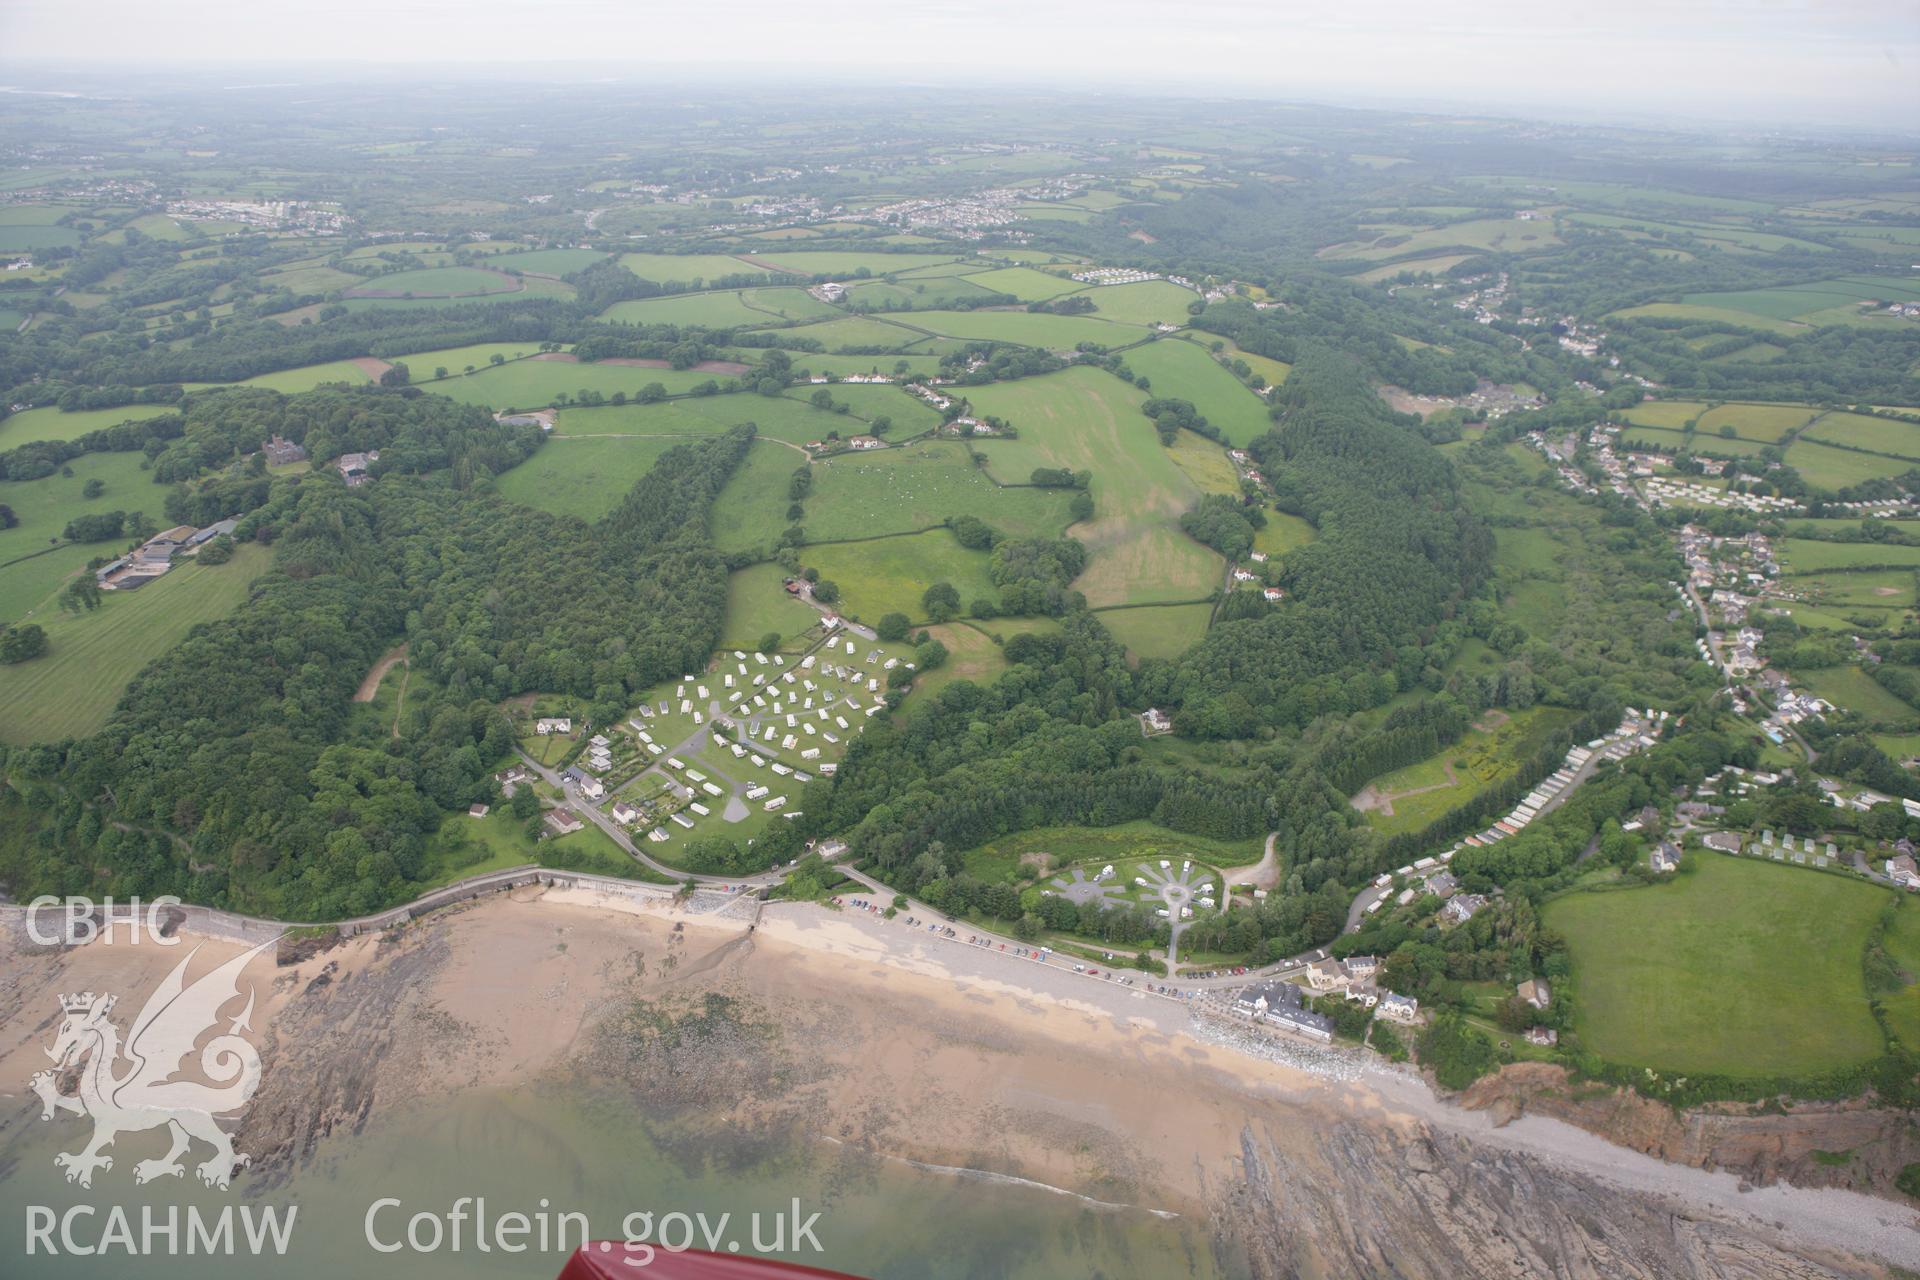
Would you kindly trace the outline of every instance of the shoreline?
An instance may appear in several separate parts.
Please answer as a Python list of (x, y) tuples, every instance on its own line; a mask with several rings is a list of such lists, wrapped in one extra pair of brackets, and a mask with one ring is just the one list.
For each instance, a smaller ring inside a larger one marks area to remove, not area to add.
[[(1251, 1142), (1283, 1145), (1283, 1158), (1317, 1174), (1328, 1155), (1314, 1144), (1359, 1126), (1402, 1164), (1334, 1169), (1361, 1187), (1418, 1170), (1436, 1141), (1491, 1160), (1517, 1158), (1582, 1188), (1605, 1185), (1679, 1220), (1708, 1219), (1742, 1233), (1840, 1256), (1866, 1255), (1920, 1270), (1920, 1211), (1859, 1192), (1774, 1185), (1744, 1191), (1736, 1174), (1659, 1160), (1557, 1119), (1526, 1114), (1509, 1121), (1441, 1099), (1419, 1076), (1338, 1049), (1260, 1056), (1204, 1034), (1187, 1004), (1022, 960), (1011, 953), (944, 943), (876, 915), (770, 902), (754, 930), (743, 919), (686, 913), (671, 903), (577, 887), (525, 887), (440, 912), (394, 934), (361, 935), (281, 969), (267, 956), (250, 972), (266, 995), (256, 1025), (268, 1067), (246, 1149), (295, 1167), (314, 1138), (389, 1106), (541, 1080), (577, 1062), (632, 985), (617, 952), (629, 952), (650, 1001), (692, 1000), (708, 990), (742, 991), (770, 1011), (776, 1038), (804, 1046), (772, 1070), (792, 1077), (790, 1111), (742, 1075), (691, 1098), (642, 1091), (637, 1101), (749, 1128), (770, 1123), (927, 1172), (1079, 1197), (1091, 1208), (1222, 1221), (1221, 1186), (1254, 1176)], [(48, 1027), (41, 1001), (52, 988), (130, 990), (130, 977), (150, 985), (185, 953), (170, 947), (91, 945), (56, 954), (36, 985), (30, 964), (1, 979), (0, 1098), (20, 1099)], [(334, 1000), (415, 1001), (455, 1029), (439, 1039), (392, 1041), (393, 1027), (369, 1027), (376, 1081), (315, 1122), (314, 1081), (328, 1078), (327, 1057), (359, 1048), (339, 1041)], [(199, 937), (195, 971), (243, 948)]]

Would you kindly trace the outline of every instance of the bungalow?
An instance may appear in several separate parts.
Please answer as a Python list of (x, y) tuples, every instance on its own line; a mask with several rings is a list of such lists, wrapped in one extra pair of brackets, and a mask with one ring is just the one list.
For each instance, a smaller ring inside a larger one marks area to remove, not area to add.
[(558, 835), (564, 835), (581, 829), (584, 823), (570, 808), (560, 807), (549, 811), (545, 816), (544, 823)]
[(1884, 862), (1884, 869), (1886, 874), (1894, 883), (1910, 890), (1920, 889), (1920, 869), (1916, 868), (1915, 857), (1909, 854), (1901, 854)]
[(1680, 850), (1671, 842), (1664, 841), (1649, 854), (1649, 864), (1652, 871), (1657, 874), (1666, 874), (1677, 870), (1680, 859)]
[(478, 819), (486, 817), (490, 810), (489, 806), (485, 804), (475, 804), (470, 806), (468, 813), (470, 817)]
[(1702, 844), (1708, 848), (1727, 853), (1740, 853), (1743, 841), (1740, 835), (1732, 832), (1714, 832), (1703, 837)]
[(1557, 1031), (1552, 1028), (1541, 1026), (1535, 1026), (1525, 1032), (1524, 1039), (1528, 1042), (1537, 1046), (1550, 1047), (1557, 1045)]

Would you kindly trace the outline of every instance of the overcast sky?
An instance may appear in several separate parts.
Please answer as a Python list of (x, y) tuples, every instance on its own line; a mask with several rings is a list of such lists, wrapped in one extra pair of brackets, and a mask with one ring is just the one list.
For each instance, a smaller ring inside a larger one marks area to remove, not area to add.
[(0, 0), (0, 58), (130, 63), (168, 69), (209, 60), (263, 67), (286, 62), (608, 63), (639, 73), (707, 67), (724, 76), (780, 66), (810, 75), (846, 70), (863, 86), (987, 78), (1047, 85), (1129, 85), (1163, 93), (1204, 91), (1338, 102), (1426, 101), (1644, 116), (1685, 111), (1702, 118), (1882, 125), (1905, 132), (1920, 129), (1920, 0), (1608, 0), (1586, 4), (1531, 0), (1208, 0), (733, 0), (694, 5), (675, 0)]

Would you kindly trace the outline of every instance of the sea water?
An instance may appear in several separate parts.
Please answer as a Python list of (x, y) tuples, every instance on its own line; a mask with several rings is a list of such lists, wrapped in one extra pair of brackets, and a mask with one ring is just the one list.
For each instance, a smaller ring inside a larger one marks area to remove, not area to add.
[[(376, 1276), (545, 1278), (555, 1275), (578, 1237), (580, 1214), (595, 1240), (641, 1234), (676, 1245), (686, 1221), (699, 1246), (753, 1253), (783, 1236), (772, 1256), (876, 1279), (955, 1280), (1237, 1276), (1246, 1273), (1238, 1259), (1219, 1257), (1205, 1222), (1155, 1212), (1115, 1190), (1100, 1203), (987, 1175), (934, 1171), (802, 1133), (756, 1137), (719, 1126), (651, 1126), (622, 1098), (556, 1086), (476, 1092), (379, 1116), (358, 1135), (329, 1137), (289, 1177), (244, 1170), (227, 1192), (200, 1186), (192, 1169), (206, 1149), (185, 1156), (187, 1175), (136, 1187), (133, 1165), (165, 1150), (163, 1131), (123, 1135), (111, 1150), (116, 1162), (86, 1189), (67, 1183), (53, 1156), (85, 1145), (91, 1122), (66, 1114), (42, 1124), (35, 1102), (9, 1116), (0, 1137), (0, 1276), (83, 1277), (203, 1278)], [(284, 1256), (246, 1250), (243, 1212), (297, 1209)], [(233, 1256), (188, 1255), (187, 1214), (211, 1224), (233, 1209)], [(52, 1257), (28, 1231), (49, 1214), (73, 1224), (73, 1245), (111, 1249), (96, 1256), (71, 1256), (57, 1228)], [(164, 1216), (171, 1205), (181, 1226), (175, 1241), (143, 1231), (143, 1210)], [(138, 1254), (106, 1238), (115, 1206), (122, 1210)], [(476, 1219), (484, 1219), (492, 1249), (481, 1251)], [(457, 1243), (451, 1214), (465, 1200)]]

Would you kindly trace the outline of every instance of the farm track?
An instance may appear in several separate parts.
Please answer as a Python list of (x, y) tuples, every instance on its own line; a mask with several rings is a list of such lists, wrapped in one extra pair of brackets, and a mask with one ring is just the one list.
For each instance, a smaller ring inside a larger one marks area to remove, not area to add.
[(377, 695), (380, 684), (393, 666), (405, 660), (408, 653), (408, 644), (402, 643), (386, 654), (370, 669), (350, 699), (357, 703), (370, 703)]

